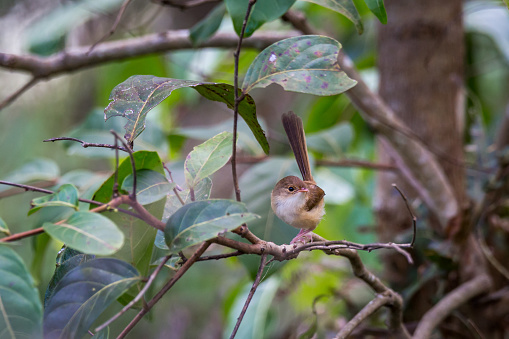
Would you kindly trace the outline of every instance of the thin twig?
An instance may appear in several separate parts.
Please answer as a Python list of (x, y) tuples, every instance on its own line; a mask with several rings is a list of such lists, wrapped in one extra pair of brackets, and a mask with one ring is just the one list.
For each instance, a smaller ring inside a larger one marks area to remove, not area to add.
[(263, 271), (266, 265), (267, 255), (262, 253), (260, 265), (254, 282), (248, 295), (246, 301), (240, 314), (238, 318), (235, 326), (230, 337), (230, 339), (234, 339), (249, 305), (259, 285)]
[(127, 304), (124, 308), (108, 320), (101, 325), (96, 328), (94, 332), (98, 332), (108, 326), (131, 308), (135, 304), (142, 298), (155, 279), (166, 263), (173, 255), (165, 256), (161, 262), (151, 274), (147, 282), (143, 288), (131, 302)]
[(39, 80), (39, 78), (35, 76), (33, 76), (30, 81), (29, 81), (23, 86), (0, 103), (0, 110), (1, 110), (6, 107), (14, 101), (20, 96), (36, 84)]
[(190, 8), (199, 6), (204, 4), (211, 3), (220, 2), (220, 0), (185, 0), (187, 1), (181, 3), (176, 1), (168, 0), (153, 0), (151, 1), (161, 5), (165, 6), (164, 5), (178, 8), (182, 10)]
[(87, 53), (87, 54), (91, 53), (96, 46), (103, 41), (110, 37), (114, 34), (127, 7), (131, 1), (132, 0), (125, 0), (120, 9), (114, 22), (114, 23), (108, 32), (100, 39), (92, 45)]
[(129, 155), (132, 169), (133, 180), (132, 191), (129, 195), (130, 199), (131, 199), (136, 202), (137, 177), (136, 170), (136, 166), (133, 154), (133, 144), (128, 145), (114, 130), (110, 130), (110, 132), (114, 135), (116, 139), (120, 141), (124, 146), (126, 148)]
[(128, 150), (121, 146), (99, 143), (90, 143), (76, 138), (68, 137), (56, 137), (58, 138), (54, 138), (43, 140), (43, 142), (67, 141), (73, 141), (81, 143), (82, 147), (85, 148), (92, 147), (103, 148), (107, 148), (120, 150), (126, 152), (128, 152)]
[(241, 201), (240, 189), (239, 187), (237, 174), (236, 161), (236, 150), (237, 136), (238, 114), (238, 110), (240, 102), (244, 99), (244, 95), (239, 96), (239, 86), (238, 81), (239, 65), (240, 53), (242, 45), (244, 35), (247, 24), (252, 8), (256, 2), (256, 0), (249, 0), (246, 12), (238, 42), (236, 51), (234, 53), (234, 111), (233, 134), (232, 157), (231, 156), (232, 173), (234, 188), (237, 201)]
[(143, 317), (164, 295), (187, 271), (207, 249), (211, 243), (207, 241), (203, 243), (198, 249), (182, 266), (168, 282), (147, 304), (144, 308), (142, 308), (132, 321), (127, 325), (117, 338), (118, 339), (125, 338), (125, 337)]
[(412, 248), (415, 243), (417, 230), (416, 227), (417, 218), (410, 207), (407, 198), (403, 192), (399, 189), (395, 183), (393, 183), (392, 186), (397, 190), (404, 201), (407, 209), (412, 219), (413, 227), (413, 232), (411, 244), (411, 246)]
[(176, 196), (182, 205), (186, 205), (185, 204), (184, 200), (183, 200), (178, 192), (177, 186), (178, 186), (174, 181), (173, 177), (171, 172), (165, 163), (163, 162), (162, 164), (164, 169), (166, 170), (170, 178), (171, 182), (176, 184), (176, 185), (173, 189), (173, 191)]
[(119, 185), (118, 181), (119, 161), (119, 157), (118, 144), (118, 140), (115, 136), (114, 138), (115, 154), (115, 165), (114, 178), (114, 182), (112, 190), (112, 196), (115, 198), (119, 196)]

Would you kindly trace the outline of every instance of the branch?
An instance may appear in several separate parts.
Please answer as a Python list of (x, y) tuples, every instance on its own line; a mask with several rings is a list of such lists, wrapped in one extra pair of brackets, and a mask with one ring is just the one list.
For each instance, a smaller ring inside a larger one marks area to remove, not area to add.
[(39, 80), (39, 78), (35, 76), (34, 75), (30, 81), (29, 81), (23, 86), (8, 97), (1, 102), (0, 103), (0, 110), (1, 110), (6, 107), (14, 101), (20, 96), (36, 84)]
[[(189, 30), (174, 30), (161, 33), (156, 33), (134, 38), (102, 43), (89, 53), (90, 46), (71, 48), (48, 57), (42, 57), (34, 55), (17, 55), (5, 53), (0, 53), (0, 68), (28, 73), (38, 78), (49, 78), (61, 74), (96, 66), (113, 61), (118, 61), (151, 54), (178, 50), (195, 48), (189, 37)], [(257, 32), (252, 37), (244, 39), (243, 46), (258, 49), (262, 49), (280, 40), (301, 35), (294, 31), (281, 33), (267, 32)], [(215, 47), (220, 48), (235, 48), (238, 43), (238, 36), (234, 33), (219, 33), (198, 47), (203, 48)]]
[[(372, 300), (360, 311), (344, 326), (341, 329), (335, 337), (336, 338), (347, 338), (359, 324), (370, 316), (379, 309), (384, 306), (394, 304), (394, 294), (388, 293), (384, 293), (382, 294), (377, 294), (376, 297)], [(410, 338), (410, 336), (407, 337)]]
[(52, 138), (44, 140), (42, 141), (45, 142), (66, 141), (73, 141), (81, 143), (82, 147), (85, 148), (91, 147), (104, 148), (117, 149), (125, 152), (129, 151), (125, 148), (121, 146), (117, 146), (108, 144), (96, 143), (90, 143), (76, 138), (68, 137), (58, 137), (56, 138)]
[(422, 339), (429, 338), (431, 335), (433, 330), (454, 310), (474, 297), (478, 295), (486, 292), (491, 288), (492, 284), (491, 278), (487, 275), (483, 274), (459, 286), (444, 297), (423, 316), (416, 329), (413, 338), (416, 339)]
[(207, 249), (211, 243), (207, 241), (201, 244), (197, 251), (189, 258), (175, 274), (167, 283), (150, 301), (146, 306), (142, 308), (136, 316), (119, 335), (117, 339), (125, 338), (125, 337), (143, 317), (164, 295), (187, 271)]
[(235, 326), (230, 337), (230, 339), (234, 339), (249, 305), (255, 292), (259, 285), (263, 271), (266, 265), (267, 261), (267, 255), (263, 254), (262, 253), (260, 265), (254, 282), (251, 288), (245, 303), (241, 312), (238, 318)]

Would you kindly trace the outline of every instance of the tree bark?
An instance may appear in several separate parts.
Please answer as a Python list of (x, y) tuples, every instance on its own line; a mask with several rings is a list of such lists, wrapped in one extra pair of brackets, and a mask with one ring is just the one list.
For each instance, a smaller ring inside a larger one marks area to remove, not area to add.
[[(463, 86), (464, 38), (462, 16), (462, 0), (443, 1), (439, 0), (385, 0), (388, 17), (388, 24), (380, 27), (378, 39), (380, 82), (379, 93), (395, 113), (415, 134), (436, 157), (443, 169), (453, 189), (461, 210), (465, 208), (466, 199), (465, 184), (465, 173), (463, 163), (463, 123), (464, 101)], [(400, 175), (393, 173), (379, 173), (375, 205), (378, 227), (377, 231), (381, 241), (396, 241), (403, 232), (409, 229), (410, 220), (402, 199), (397, 193), (391, 189), (391, 184), (395, 183), (404, 190), (412, 202), (419, 198), (419, 192), (415, 191)], [(435, 216), (429, 215), (426, 224), (445, 238), (458, 239), (458, 249), (466, 242), (469, 232), (465, 236), (462, 231), (466, 226), (460, 212), (446, 227), (440, 226)], [(396, 255), (388, 254), (385, 258), (387, 277), (396, 285), (405, 286), (408, 282), (408, 265), (404, 259)], [(431, 305), (424, 292), (422, 299), (417, 296), (411, 318), (418, 319)], [(380, 141), (378, 147), (380, 162), (385, 163), (393, 159), (394, 152), (387, 143)], [(429, 283), (428, 290), (434, 290), (434, 286)]]

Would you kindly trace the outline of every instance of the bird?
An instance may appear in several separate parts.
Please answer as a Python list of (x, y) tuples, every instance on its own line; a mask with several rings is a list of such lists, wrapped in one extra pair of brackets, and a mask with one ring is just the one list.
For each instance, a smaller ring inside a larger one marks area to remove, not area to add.
[(271, 194), (271, 206), (276, 216), (286, 223), (301, 230), (289, 244), (295, 244), (301, 242), (305, 243), (312, 240), (309, 233), (315, 229), (325, 214), (324, 201), (325, 192), (317, 185), (312, 176), (302, 120), (294, 112), (290, 111), (282, 115), (282, 123), (287, 135), (298, 166), (302, 176), (302, 179), (296, 176), (287, 176), (278, 181)]

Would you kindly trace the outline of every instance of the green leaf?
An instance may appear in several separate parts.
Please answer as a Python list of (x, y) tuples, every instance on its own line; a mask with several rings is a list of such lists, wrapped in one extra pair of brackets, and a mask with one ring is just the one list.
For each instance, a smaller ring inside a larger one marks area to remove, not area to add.
[(194, 46), (201, 44), (207, 40), (216, 33), (220, 26), (224, 16), (226, 12), (226, 8), (224, 3), (220, 3), (203, 19), (195, 25), (190, 29), (190, 38)]
[(353, 129), (350, 123), (341, 123), (330, 128), (319, 132), (310, 134), (306, 136), (307, 145), (309, 149), (325, 154), (330, 157), (341, 157), (353, 140)]
[(384, 4), (383, 0), (365, 0), (366, 3), (371, 12), (377, 17), (382, 24), (386, 24), (387, 22), (387, 15)]
[(124, 235), (110, 219), (96, 213), (88, 212), (76, 212), (70, 218), (59, 224), (50, 223), (48, 222), (43, 224), (44, 230), (54, 238), (64, 243), (74, 249), (90, 254), (109, 255), (118, 251), (124, 245)]
[(51, 298), (57, 285), (60, 281), (69, 271), (82, 264), (93, 259), (96, 259), (94, 255), (85, 254), (81, 252), (75, 250), (64, 245), (62, 249), (58, 252), (56, 260), (56, 267), (53, 275), (49, 283), (45, 293), (44, 306), (47, 307), (48, 300)]
[(247, 71), (242, 88), (243, 92), (247, 93), (257, 87), (263, 88), (273, 83), (281, 85), (285, 90), (324, 96), (339, 94), (353, 87), (357, 82), (349, 78), (339, 67), (337, 63), (338, 54), (341, 46), (336, 40), (323, 36), (301, 36), (282, 40), (268, 47), (257, 56)]
[[(273, 275), (260, 284), (255, 292), (241, 324), (238, 330), (236, 337), (246, 339), (262, 339), (270, 336), (266, 332), (266, 325), (271, 307), (271, 304), (280, 285), (280, 280)], [(224, 337), (227, 338), (232, 333), (238, 317), (242, 310), (253, 283), (249, 282), (244, 285), (242, 292), (237, 297), (228, 315)]]
[(22, 260), (12, 249), (4, 245), (0, 245), (0, 338), (41, 338), (42, 312), (42, 306), (39, 299), (38, 291), (34, 286), (34, 282)]
[[(190, 80), (185, 80), (166, 78), (162, 78), (149, 75), (137, 75), (131, 77), (114, 88), (110, 96), (110, 100), (112, 100), (105, 110), (106, 120), (114, 116), (121, 116), (127, 118), (127, 123), (125, 126), (126, 133), (124, 137), (130, 142), (134, 141), (145, 128), (145, 122), (148, 112), (169, 96), (173, 90), (185, 87), (189, 87), (194, 89), (207, 99), (225, 103), (229, 108), (233, 109), (234, 105), (234, 87), (230, 85), (221, 83), (209, 83)], [(247, 94), (239, 106), (239, 114), (245, 121), (248, 125), (265, 152), (268, 154), (269, 150), (268, 142), (263, 131), (256, 118), (256, 107), (253, 98)]]
[[(115, 223), (125, 235), (125, 244), (122, 249), (115, 254), (115, 257), (126, 261), (137, 268), (141, 274), (146, 275), (148, 272), (156, 231), (154, 228), (146, 224), (143, 220), (117, 212), (106, 212), (101, 214), (107, 217)], [(152, 170), (164, 175), (164, 170), (161, 160), (156, 152), (142, 151), (138, 151), (133, 154), (135, 165), (137, 171), (144, 169)], [(112, 199), (113, 186), (115, 181), (115, 174), (112, 174), (99, 189), (94, 196), (94, 200), (106, 203)], [(127, 176), (132, 173), (132, 169), (130, 159), (126, 158), (120, 164), (118, 170), (118, 182), (123, 182)], [(157, 218), (162, 218), (164, 207), (164, 200), (161, 200), (145, 206), (148, 212)]]
[[(60, 173), (58, 166), (54, 161), (47, 159), (40, 158), (32, 161), (13, 171), (8, 175), (1, 180), (22, 184), (27, 183), (34, 181), (53, 181), (57, 179)], [(0, 191), (3, 191), (12, 188), (11, 186), (0, 185)]]
[(216, 199), (216, 200), (197, 201), (186, 205), (182, 207), (170, 217), (166, 225), (164, 234), (166, 243), (172, 253), (178, 252), (188, 247), (218, 236), (220, 233), (234, 229), (244, 223), (254, 220), (260, 216), (248, 212), (246, 206), (242, 203), (231, 200)]
[(10, 232), (7, 226), (7, 225), (4, 220), (0, 217), (0, 233), (2, 233), (6, 235), (10, 235)]
[[(343, 15), (347, 18), (354, 24), (359, 35), (363, 33), (363, 25), (359, 14), (352, 0), (303, 0), (305, 1), (317, 4), (319, 5), (337, 12)], [(366, 2), (370, 1), (370, 0), (366, 0)], [(371, 0), (374, 1), (378, 0)]]
[[(275, 20), (284, 15), (295, 2), (295, 0), (258, 0), (252, 9), (250, 15), (245, 31), (244, 37), (249, 37), (260, 27), (265, 23)], [(235, 31), (240, 36), (248, 5), (249, 0), (226, 0), (225, 2), (229, 13), (232, 18)]]
[(69, 207), (78, 210), (79, 199), (78, 197), (79, 193), (77, 188), (71, 184), (63, 184), (55, 193), (37, 198), (33, 199), (31, 203), (32, 208), (29, 210), (28, 215), (32, 214), (44, 207), (57, 206)]
[(223, 132), (195, 147), (193, 149), (188, 155), (185, 162), (185, 171), (186, 183), (189, 188), (193, 188), (203, 179), (211, 175), (224, 166), (230, 158), (232, 149), (233, 135), (229, 132)]
[[(166, 197), (169, 192), (175, 187), (175, 183), (169, 183), (164, 175), (155, 171), (147, 169), (136, 171), (137, 176), (136, 197), (138, 202), (144, 205), (152, 203)], [(134, 178), (132, 174), (130, 174), (123, 180), (122, 189), (130, 193), (132, 192), (133, 182)]]
[(85, 335), (94, 322), (106, 308), (129, 289), (132, 285), (142, 279), (134, 267), (117, 259), (101, 258), (88, 261), (72, 269), (59, 281), (47, 303), (44, 318), (44, 338), (80, 338)]

